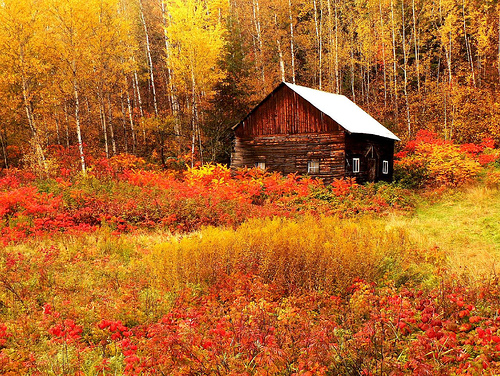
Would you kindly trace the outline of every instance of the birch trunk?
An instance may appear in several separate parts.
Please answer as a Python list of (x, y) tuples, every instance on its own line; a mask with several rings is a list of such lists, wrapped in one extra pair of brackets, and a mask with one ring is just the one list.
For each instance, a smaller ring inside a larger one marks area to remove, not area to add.
[(419, 39), (417, 36), (416, 18), (415, 7), (415, 0), (412, 0), (412, 10), (413, 26), (414, 48), (415, 59), (416, 67), (417, 89), (419, 94), (420, 94), (420, 71), (419, 52), (419, 45), (418, 41)]
[(132, 109), (130, 97), (128, 90), (127, 91), (127, 104), (128, 114), (132, 136), (132, 152), (135, 153), (136, 151), (136, 139), (134, 123)]
[(170, 58), (170, 45), (167, 30), (168, 23), (167, 12), (164, 1), (160, 0), (164, 32), (165, 54), (165, 58), (167, 62), (167, 86), (169, 89), (169, 97), (171, 105), (172, 114), (174, 118), (174, 131), (176, 136), (179, 137), (181, 133), (179, 117), (180, 109), (176, 88), (174, 84), (174, 75), (172, 70), (169, 66)]
[(67, 105), (65, 102), (64, 107), (65, 117), (65, 121), (66, 145), (68, 149), (70, 148), (70, 144), (69, 129), (69, 117)]
[(316, 0), (313, 0), (314, 15), (314, 19), (316, 38), (316, 46), (318, 57), (318, 76), (319, 90), (322, 90), (322, 75), (321, 71), (322, 67), (322, 59), (321, 48), (322, 48), (321, 44), (320, 29), (318, 21), (318, 17), (317, 2)]
[(393, 0), (391, 0), (391, 13), (392, 35), (393, 58), (393, 78), (394, 94), (395, 116), (396, 121), (397, 123), (399, 109), (398, 108), (398, 103), (397, 80), (397, 63), (396, 48), (395, 25), (394, 17)]
[(127, 117), (124, 104), (123, 95), (121, 92), (120, 96), (121, 112), (122, 116), (121, 117), (122, 119), (123, 137), (124, 152), (128, 154), (128, 136), (127, 127), (126, 125), (127, 121), (126, 119)]
[(467, 58), (471, 71), (473, 85), (476, 86), (476, 81), (475, 77), (474, 64), (472, 54), (469, 37), (468, 36), (466, 26), (465, 4), (465, 0), (462, 0), (462, 9), (463, 23), (464, 37), (465, 41)]
[(293, 20), (292, 13), (291, 0), (288, 0), (289, 10), (290, 31), (290, 38), (291, 58), (291, 62), (292, 78), (292, 82), (294, 85), (296, 81), (295, 70), (295, 63), (294, 42), (294, 35)]
[[(81, 166), (83, 174), (86, 174), (86, 168), (84, 152), (82, 137), (80, 121), (80, 107), (79, 94), (77, 82), (75, 76), (73, 79), (73, 86), (75, 105), (75, 121), (80, 158)], [(75, 71), (73, 71), (73, 74), (76, 75)]]
[(405, 15), (404, 2), (401, 3), (402, 19), (402, 41), (403, 55), (403, 59), (404, 67), (403, 65), (404, 81), (404, 92), (406, 108), (407, 131), (410, 138), (411, 134), (410, 112), (409, 108), (408, 89), (407, 90), (408, 82), (407, 74), (408, 66), (408, 54), (406, 48), (406, 42), (405, 19)]
[(384, 93), (384, 107), (387, 107), (387, 78), (386, 65), (385, 46), (384, 31), (384, 27), (382, 9), (382, 5), (381, 0), (379, 0), (379, 8), (380, 28), (381, 42), (382, 48), (383, 70)]
[[(285, 80), (285, 70), (283, 57), (283, 53), (282, 51), (280, 38), (278, 34), (276, 40), (279, 58), (280, 71), (281, 81), (284, 82)], [(276, 30), (278, 29), (277, 16), (275, 12), (274, 17), (274, 18)]]
[(103, 133), (104, 138), (105, 150), (106, 158), (109, 158), (109, 147), (107, 131), (107, 125), (104, 106), (102, 99), (100, 101), (99, 112), (101, 120), (101, 125)]
[(156, 93), (153, 64), (152, 60), (151, 49), (148, 30), (144, 14), (143, 5), (143, 1), (139, 0), (140, 16), (141, 20), (144, 30), (145, 34), (146, 48), (148, 61), (148, 65), (150, 73), (151, 87), (153, 96), (153, 100), (155, 116), (158, 117), (158, 107)]
[(116, 141), (114, 128), (113, 121), (112, 106), (111, 97), (109, 93), (108, 94), (108, 121), (110, 132), (112, 148), (113, 156), (116, 156), (117, 152)]

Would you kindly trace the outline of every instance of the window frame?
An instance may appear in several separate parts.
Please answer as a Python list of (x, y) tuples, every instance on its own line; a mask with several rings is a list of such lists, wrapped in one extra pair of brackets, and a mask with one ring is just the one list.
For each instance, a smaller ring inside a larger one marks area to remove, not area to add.
[(359, 173), (360, 171), (360, 158), (358, 157), (352, 159), (352, 172), (355, 173)]
[(255, 162), (255, 168), (258, 168), (262, 170), (263, 172), (266, 168), (266, 162), (264, 161), (257, 161), (259, 162)]
[[(310, 174), (319, 174), (320, 172), (320, 160), (318, 159), (312, 159), (307, 161), (307, 173)], [(315, 164), (317, 165), (312, 165)]]
[(389, 161), (387, 160), (383, 160), (382, 163), (382, 174), (386, 175), (389, 174)]

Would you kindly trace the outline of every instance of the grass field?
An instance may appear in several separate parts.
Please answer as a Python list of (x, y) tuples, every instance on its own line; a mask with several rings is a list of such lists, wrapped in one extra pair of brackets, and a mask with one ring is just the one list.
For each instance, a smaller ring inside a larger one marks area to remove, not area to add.
[(388, 226), (404, 227), (412, 239), (419, 247), (426, 249), (437, 247), (445, 253), (450, 267), (455, 272), (459, 274), (466, 274), (471, 278), (483, 278), (500, 273), (500, 192), (496, 189), (490, 189), (483, 186), (473, 186), (455, 191), (451, 191), (444, 195), (437, 201), (430, 199), (422, 199), (412, 215), (404, 216), (392, 216), (388, 222)]

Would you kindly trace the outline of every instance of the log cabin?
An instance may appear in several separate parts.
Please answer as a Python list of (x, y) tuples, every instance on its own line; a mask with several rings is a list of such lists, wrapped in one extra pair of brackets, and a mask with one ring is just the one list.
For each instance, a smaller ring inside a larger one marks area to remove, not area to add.
[(304, 174), (323, 179), (325, 183), (331, 183), (335, 178), (352, 177), (359, 183), (382, 181), (392, 181), (393, 172), (394, 144), (399, 138), (346, 97), (293, 84), (282, 82), (239, 123), (233, 127), (235, 138), (231, 160), (231, 168), (248, 167), (257, 167), (286, 174), (293, 173)]

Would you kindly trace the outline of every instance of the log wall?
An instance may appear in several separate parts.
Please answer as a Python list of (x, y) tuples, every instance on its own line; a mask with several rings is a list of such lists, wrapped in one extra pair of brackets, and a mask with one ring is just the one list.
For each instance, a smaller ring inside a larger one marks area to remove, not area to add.
[[(357, 134), (351, 134), (346, 136), (345, 147), (346, 148), (345, 159), (346, 164), (345, 173), (345, 177), (355, 177), (358, 183), (362, 183), (370, 181), (392, 181), (393, 175), (393, 170), (394, 140), (376, 136)], [(353, 158), (360, 158), (360, 173), (353, 173), (352, 163)], [(388, 161), (388, 174), (382, 174), (382, 160)]]
[[(245, 167), (253, 167), (260, 162), (264, 162), (267, 169), (285, 174), (293, 173), (308, 174), (308, 161), (319, 160), (319, 173), (309, 176), (321, 178), (328, 184), (335, 178), (354, 177), (359, 183), (382, 180), (392, 181), (393, 172), (393, 161), (394, 141), (382, 137), (359, 134), (349, 134), (333, 120), (303, 99), (287, 86), (282, 84), (254, 109), (235, 129), (235, 141), (231, 164), (232, 168)], [(352, 173), (352, 158), (360, 158), (360, 173)], [(389, 174), (382, 174), (382, 160), (389, 161)]]
[(249, 137), (244, 138), (236, 137), (232, 163), (232, 167), (254, 167), (257, 162), (264, 162), (268, 170), (281, 172), (285, 175), (291, 173), (308, 174), (308, 160), (319, 160), (319, 173), (309, 175), (313, 177), (323, 178), (326, 184), (334, 179), (343, 177), (345, 172), (344, 132), (338, 132), (334, 134), (330, 133), (298, 135), (284, 135)]

